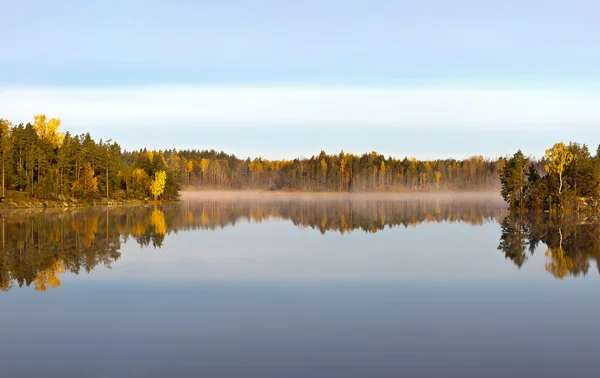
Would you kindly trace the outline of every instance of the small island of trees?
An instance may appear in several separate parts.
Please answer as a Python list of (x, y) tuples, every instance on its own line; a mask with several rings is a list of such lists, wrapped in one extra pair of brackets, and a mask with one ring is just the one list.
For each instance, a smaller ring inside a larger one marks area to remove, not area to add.
[(501, 187), (501, 194), (512, 210), (519, 211), (575, 212), (598, 212), (600, 208), (600, 146), (593, 157), (587, 146), (572, 142), (567, 145), (561, 142), (547, 150), (543, 159), (539, 161), (526, 157), (520, 150), (507, 160), (499, 172)]

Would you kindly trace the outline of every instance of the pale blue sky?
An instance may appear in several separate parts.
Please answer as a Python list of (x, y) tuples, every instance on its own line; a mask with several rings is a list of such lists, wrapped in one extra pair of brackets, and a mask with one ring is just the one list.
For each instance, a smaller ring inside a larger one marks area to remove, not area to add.
[[(77, 132), (90, 130), (95, 136), (119, 140), (125, 148), (223, 148), (240, 155), (287, 157), (316, 153), (320, 150), (364, 152), (374, 149), (391, 154), (424, 157), (481, 155), (498, 156), (521, 148), (535, 155), (557, 140), (578, 140), (595, 146), (600, 141), (598, 101), (600, 97), (600, 25), (597, 21), (600, 5), (597, 1), (380, 1), (95, 1), (0, 1), (3, 17), (0, 32), (0, 116), (20, 123), (41, 111), (63, 119), (64, 128)], [(520, 141), (504, 136), (503, 129), (519, 130)], [(154, 127), (151, 133), (138, 131)]]

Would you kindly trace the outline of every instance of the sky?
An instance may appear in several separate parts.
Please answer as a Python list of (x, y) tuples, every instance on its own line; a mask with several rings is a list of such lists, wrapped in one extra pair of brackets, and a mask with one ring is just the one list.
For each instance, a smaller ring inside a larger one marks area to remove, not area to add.
[(91, 132), (94, 137), (117, 140), (125, 149), (150, 148), (222, 149), (243, 157), (291, 158), (315, 154), (322, 150), (360, 153), (374, 150), (388, 155), (433, 158), (506, 155), (520, 149), (538, 157), (556, 141), (588, 143), (594, 152), (600, 140), (600, 41), (599, 1), (480, 1), (475, 0), (371, 1), (334, 0), (328, 1), (182, 1), (97, 1), (0, 1), (3, 20), (0, 26), (0, 116), (15, 123), (31, 121), (37, 112), (62, 119), (62, 128), (73, 133)]

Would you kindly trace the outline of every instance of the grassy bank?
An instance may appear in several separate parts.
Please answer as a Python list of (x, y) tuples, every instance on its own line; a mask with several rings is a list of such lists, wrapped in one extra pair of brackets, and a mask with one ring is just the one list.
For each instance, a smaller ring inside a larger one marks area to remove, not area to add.
[(166, 201), (155, 201), (148, 199), (131, 199), (119, 200), (102, 198), (104, 199), (80, 200), (65, 196), (60, 196), (50, 199), (38, 198), (26, 193), (18, 191), (7, 191), (4, 197), (0, 203), (0, 210), (4, 209), (51, 208), (87, 207), (92, 206), (111, 206), (128, 205), (143, 204), (162, 203)]

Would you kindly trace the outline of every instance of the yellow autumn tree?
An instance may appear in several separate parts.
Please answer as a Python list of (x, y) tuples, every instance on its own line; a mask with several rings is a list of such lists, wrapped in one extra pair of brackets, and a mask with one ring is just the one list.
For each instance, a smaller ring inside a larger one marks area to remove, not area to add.
[(341, 186), (342, 189), (345, 189), (346, 179), (346, 167), (351, 156), (344, 153), (343, 149), (339, 155), (340, 172), (341, 172), (340, 178)]
[(191, 176), (192, 171), (193, 173), (193, 162), (194, 161), (190, 160), (186, 162), (185, 168), (186, 176), (188, 180), (188, 184), (189, 183)]
[(200, 162), (200, 166), (203, 178), (203, 180), (204, 180), (206, 172), (207, 172), (210, 165), (210, 159), (204, 158), (202, 158)]
[(573, 161), (574, 157), (573, 153), (570, 152), (567, 146), (564, 143), (560, 142), (555, 144), (552, 148), (546, 151), (545, 156), (549, 161), (549, 163), (545, 165), (545, 169), (548, 174), (554, 174), (558, 175), (559, 181), (559, 195), (562, 194), (563, 184), (563, 174), (567, 166)]
[(320, 163), (322, 172), (323, 172), (324, 177), (326, 174), (328, 169), (327, 162), (326, 163), (325, 159), (321, 159)]
[(72, 190), (75, 196), (79, 197), (88, 198), (93, 198), (98, 192), (98, 181), (95, 176), (94, 171), (88, 162), (84, 167), (83, 172), (79, 179), (75, 181), (72, 185)]
[(61, 146), (64, 139), (64, 133), (58, 131), (61, 123), (60, 119), (52, 118), (48, 120), (46, 114), (39, 114), (34, 117), (34, 122), (33, 126), (39, 138), (47, 140), (52, 143), (55, 148), (57, 148)]
[(154, 196), (155, 200), (158, 199), (159, 196), (163, 194), (165, 188), (166, 182), (166, 172), (164, 171), (158, 171), (155, 173), (155, 177), (152, 181), (150, 185), (150, 191), (153, 196)]
[(441, 176), (442, 178), (442, 173), (440, 171), (436, 171), (435, 174), (436, 187), (438, 190), (440, 186)]

